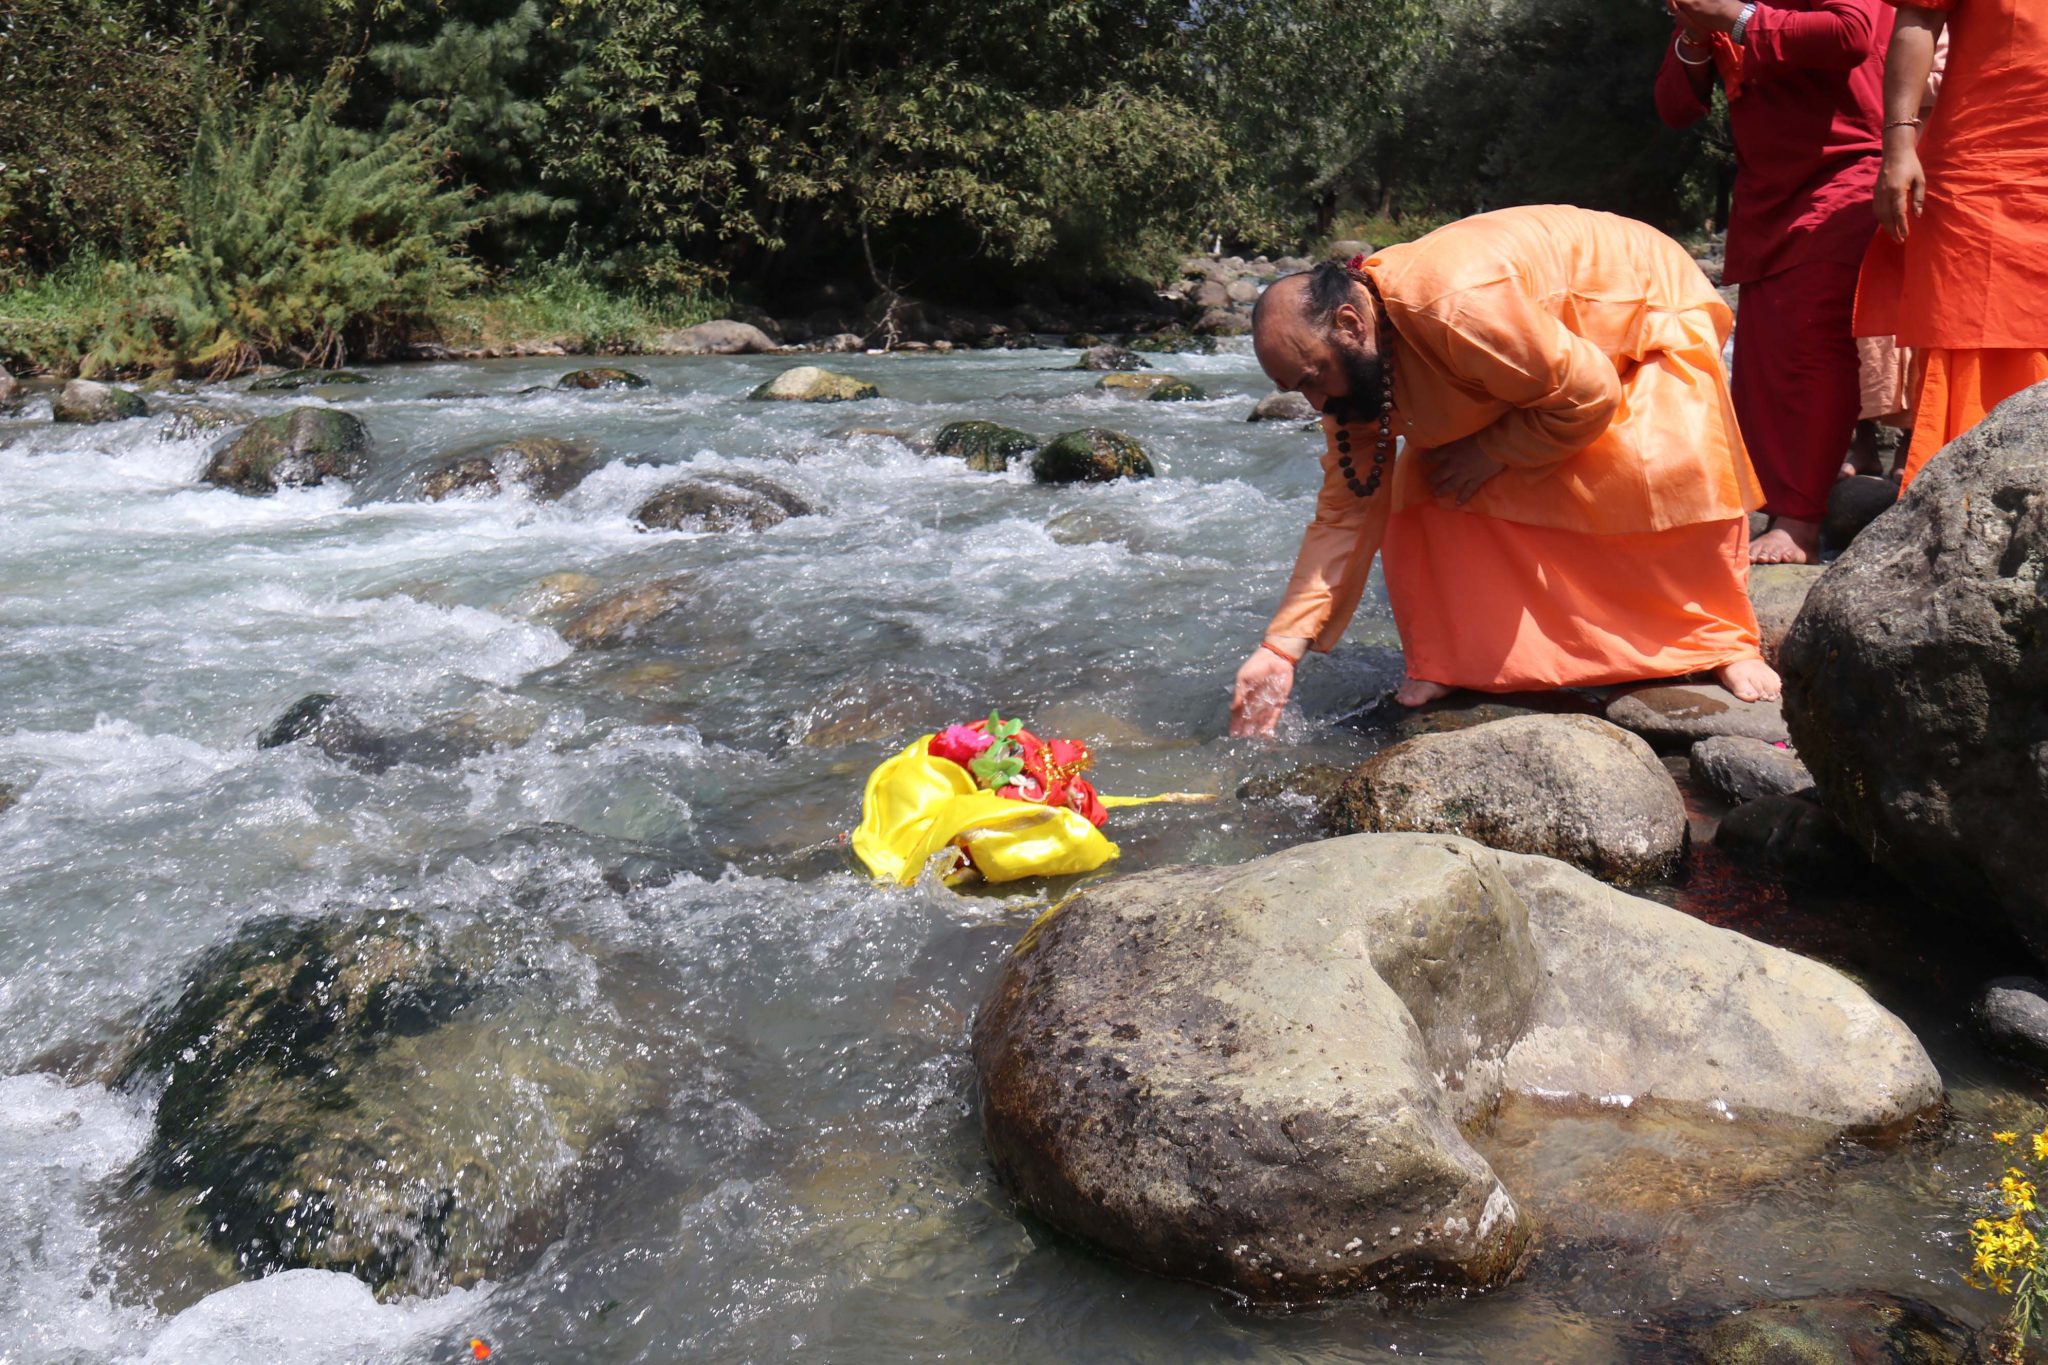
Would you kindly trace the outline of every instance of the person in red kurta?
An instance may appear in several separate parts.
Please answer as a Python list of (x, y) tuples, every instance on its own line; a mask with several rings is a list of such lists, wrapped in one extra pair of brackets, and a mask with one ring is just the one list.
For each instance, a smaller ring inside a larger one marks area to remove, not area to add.
[(1852, 327), (1857, 271), (1875, 227), (1865, 206), (1876, 182), (1881, 152), (1883, 57), (1893, 18), (1882, 0), (1783, 0), (1761, 5), (1735, 0), (1668, 0), (1679, 25), (1656, 82), (1656, 105), (1666, 124), (1683, 129), (1707, 114), (1716, 76), (1727, 91), (1737, 169), (1722, 282), (1741, 285), (1732, 391), (1772, 525), (1750, 548), (1754, 562), (1809, 562), (1817, 558), (1820, 520), (1853, 435), (1860, 405), (1858, 358)]
[[(1914, 434), (1904, 473), (1907, 485), (1932, 456), (2014, 392), (2048, 380), (2048, 0), (1894, 0), (1900, 12), (1888, 64), (1885, 159), (1874, 203), (1885, 230), (1870, 246), (1858, 302), (1857, 329), (1867, 334), (1893, 333), (1917, 350)], [(1929, 69), (1938, 34), (1951, 39), (1941, 98), (1922, 128), (1915, 96)]]

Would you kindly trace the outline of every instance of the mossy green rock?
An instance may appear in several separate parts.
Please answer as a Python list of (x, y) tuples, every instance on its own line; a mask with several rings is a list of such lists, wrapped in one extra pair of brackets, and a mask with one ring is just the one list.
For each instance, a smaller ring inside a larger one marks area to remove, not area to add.
[(579, 370), (563, 375), (558, 382), (559, 387), (587, 390), (622, 389), (641, 389), (649, 386), (649, 382), (638, 374), (618, 368), (596, 367)]
[(857, 401), (881, 397), (880, 390), (875, 386), (852, 377), (815, 366), (799, 366), (785, 371), (754, 389), (749, 398), (758, 401), (823, 402)]
[(66, 383), (52, 403), (52, 420), (58, 423), (97, 424), (147, 416), (147, 405), (141, 397), (127, 390), (89, 380), (76, 379)]
[(467, 492), (498, 493), (509, 487), (523, 488), (541, 500), (559, 499), (587, 477), (595, 465), (596, 448), (591, 442), (547, 437), (527, 437), (492, 443), (445, 459), (421, 478), (421, 496), (432, 501)]
[(1040, 449), (1034, 457), (1032, 468), (1035, 479), (1042, 483), (1108, 482), (1123, 478), (1153, 478), (1155, 468), (1137, 441), (1123, 434), (1097, 427), (1060, 434)]
[(1707, 1365), (1962, 1365), (1979, 1360), (1971, 1329), (1929, 1304), (1888, 1293), (1868, 1292), (1850, 1295), (1826, 1296), (1762, 1305), (1726, 1319), (1697, 1333), (1693, 1340)]
[(202, 476), (205, 481), (250, 496), (266, 495), (286, 486), (315, 486), (330, 478), (355, 479), (363, 473), (370, 444), (368, 431), (357, 418), (334, 409), (308, 406), (252, 421), (239, 437), (210, 460)]
[(1175, 353), (1214, 354), (1219, 349), (1215, 337), (1195, 335), (1189, 332), (1176, 330), (1150, 334), (1134, 335), (1128, 339), (1127, 348), (1138, 353)]
[(146, 1021), (115, 1079), (128, 1089), (162, 1086), (150, 1142), (130, 1176), (136, 1193), (153, 1191), (175, 1204), (186, 1230), (244, 1275), (305, 1266), (350, 1272), (380, 1290), (419, 1294), (514, 1271), (561, 1231), (564, 1193), (583, 1154), (615, 1132), (628, 1107), (646, 1099), (646, 1081), (591, 1021), (547, 1004), (544, 973), (491, 973), (488, 934), (463, 944), (408, 913), (380, 910), (339, 919), (261, 919), (197, 963), (180, 997)]
[(1135, 398), (1153, 401), (1199, 401), (1206, 397), (1204, 391), (1190, 382), (1171, 375), (1156, 373), (1110, 373), (1098, 381), (1097, 388), (1114, 396)]
[(1011, 461), (1028, 453), (1039, 444), (1035, 438), (1021, 431), (982, 419), (950, 423), (940, 430), (934, 442), (934, 452), (938, 455), (962, 459), (971, 470), (999, 473), (1007, 470)]
[(292, 391), (304, 388), (337, 385), (363, 385), (371, 382), (366, 376), (350, 371), (315, 368), (300, 368), (256, 380), (248, 386), (249, 391)]

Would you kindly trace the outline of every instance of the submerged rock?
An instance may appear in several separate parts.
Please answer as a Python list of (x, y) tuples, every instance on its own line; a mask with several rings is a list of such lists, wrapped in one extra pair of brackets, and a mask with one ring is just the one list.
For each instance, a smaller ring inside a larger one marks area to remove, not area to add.
[(633, 519), (642, 530), (765, 530), (792, 517), (814, 514), (818, 509), (799, 495), (768, 479), (741, 473), (717, 473), (665, 485), (634, 510)]
[(1508, 855), (1447, 835), (1360, 835), (1300, 847), (1241, 866), (1167, 869), (1093, 884), (1036, 922), (1007, 961), (973, 1028), (984, 1126), (995, 1170), (1039, 1218), (1143, 1269), (1224, 1287), (1260, 1304), (1302, 1303), (1369, 1286), (1458, 1289), (1494, 1286), (1513, 1274), (1529, 1233), (1518, 1201), (1469, 1142), (1506, 1092), (1595, 1106), (1603, 1097), (1653, 1095), (1663, 1104), (1750, 1122), (1796, 1122), (1835, 1132), (1891, 1132), (1936, 1109), (1943, 1096), (1938, 1074), (1912, 1034), (1839, 972), (1609, 888), (1551, 859)]
[(1865, 528), (1896, 504), (1900, 488), (1888, 478), (1864, 475), (1838, 479), (1830, 490), (1821, 529), (1823, 548), (1836, 553), (1845, 550)]
[(2014, 976), (1991, 980), (1972, 1008), (1972, 1019), (1980, 1035), (1994, 1049), (2048, 1071), (2048, 986), (2035, 978)]
[(1631, 885), (1670, 877), (1683, 864), (1688, 829), (1683, 797), (1647, 743), (1608, 723), (1586, 716), (1527, 716), (1410, 738), (1380, 752), (1355, 768), (1326, 809), (1338, 834), (1403, 831), (1457, 834), (1505, 851), (1556, 857), (1605, 880)]
[(1869, 862), (1830, 813), (1812, 800), (1786, 795), (1767, 795), (1743, 803), (1723, 817), (1715, 834), (1715, 844), (1746, 865), (1818, 886), (1853, 884), (1869, 873)]
[(146, 401), (135, 393), (110, 385), (83, 379), (74, 379), (67, 382), (52, 403), (52, 420), (57, 423), (80, 424), (96, 424), (145, 417), (148, 411)]
[(0, 782), (0, 814), (4, 814), (19, 802), (19, 794), (13, 786), (4, 782)]
[(1087, 348), (1080, 357), (1073, 368), (1086, 371), (1133, 371), (1148, 368), (1150, 363), (1134, 351), (1108, 344), (1099, 344)]
[(1853, 1294), (1817, 1296), (1755, 1306), (1691, 1333), (1691, 1341), (1706, 1365), (1975, 1365), (1982, 1360), (1972, 1328), (1928, 1303), (1883, 1292), (1865, 1291)]
[(1788, 717), (1795, 742), (1826, 804), (1867, 854), (1967, 923), (1989, 916), (2007, 917), (2042, 958), (2048, 954), (2048, 732), (2048, 430), (2048, 383), (2017, 394), (1931, 460), (1902, 500), (1863, 531), (1812, 592), (1782, 654)]
[(308, 406), (252, 421), (235, 441), (213, 456), (201, 477), (206, 481), (249, 496), (262, 496), (287, 486), (315, 486), (330, 478), (349, 480), (361, 477), (370, 445), (368, 430), (352, 415), (329, 408)]
[(532, 725), (515, 726), (511, 731), (483, 724), (474, 716), (451, 717), (441, 723), (397, 732), (379, 732), (362, 720), (347, 699), (328, 693), (314, 693), (300, 699), (257, 737), (257, 748), (268, 749), (305, 741), (331, 759), (374, 776), (402, 764), (431, 768), (450, 767), (504, 744), (523, 741), (531, 733)]
[(586, 390), (641, 389), (649, 386), (649, 381), (636, 373), (618, 368), (592, 367), (564, 374), (557, 382), (557, 387)]
[(1775, 666), (1782, 646), (1808, 595), (1826, 571), (1819, 565), (1751, 565), (1749, 573), (1748, 593), (1757, 618), (1764, 659)]
[(1718, 795), (1732, 802), (1745, 802), (1768, 796), (1789, 795), (1812, 788), (1812, 776), (1792, 751), (1764, 741), (1734, 736), (1715, 736), (1692, 745), (1689, 767), (1694, 777)]
[(164, 442), (187, 440), (217, 432), (246, 423), (251, 419), (249, 413), (211, 406), (180, 406), (172, 410), (158, 426), (157, 439)]
[(1136, 398), (1152, 401), (1201, 401), (1207, 396), (1197, 385), (1174, 376), (1158, 373), (1137, 374), (1111, 373), (1098, 382), (1097, 388), (1114, 396)]
[(1254, 422), (1268, 421), (1309, 422), (1319, 421), (1319, 415), (1308, 399), (1295, 391), (1274, 392), (1261, 398), (1255, 405), (1246, 420)]
[(723, 355), (765, 353), (779, 349), (777, 343), (768, 334), (752, 324), (726, 319), (705, 322), (690, 327), (663, 333), (657, 338), (652, 349), (659, 353), (685, 355)]
[(17, 379), (8, 371), (4, 365), (0, 365), (0, 411), (11, 410), (20, 400), (22, 387)]
[(371, 383), (367, 376), (349, 371), (317, 368), (299, 368), (255, 380), (247, 386), (249, 391), (291, 391), (310, 387), (336, 385), (360, 385)]
[(880, 391), (875, 385), (815, 366), (799, 366), (785, 371), (754, 389), (749, 396), (751, 400), (817, 403), (866, 400), (881, 397)]
[(478, 967), (479, 956), (407, 912), (383, 910), (346, 919), (260, 919), (196, 964), (180, 997), (148, 1018), (118, 1069), (117, 1084), (129, 1089), (162, 1085), (150, 1141), (132, 1174), (134, 1184), (178, 1199), (186, 1228), (250, 1276), (298, 1266), (347, 1271), (379, 1289), (421, 1294), (515, 1271), (560, 1232), (566, 1191), (581, 1158), (617, 1129), (648, 1088), (617, 1050), (594, 1045), (587, 1020), (561, 1015), (540, 994), (546, 975), (528, 970), (517, 988), (493, 985)]
[(1107, 482), (1122, 478), (1153, 478), (1154, 468), (1137, 440), (1099, 427), (1059, 434), (1039, 449), (1032, 462), (1033, 475), (1039, 483)]
[(437, 501), (464, 492), (498, 493), (509, 487), (520, 487), (541, 500), (556, 500), (575, 488), (595, 468), (596, 448), (591, 442), (547, 437), (526, 437), (491, 443), (447, 458), (420, 478), (421, 497)]
[(994, 473), (1006, 472), (1011, 461), (1031, 452), (1039, 444), (1035, 438), (1021, 431), (988, 421), (972, 420), (950, 423), (939, 431), (933, 445), (934, 454), (963, 459), (970, 470)]
[(597, 601), (571, 619), (560, 632), (567, 643), (580, 649), (610, 648), (633, 640), (645, 629), (690, 602), (696, 584), (687, 577), (625, 587)]
[(1781, 702), (1743, 702), (1716, 684), (1662, 683), (1628, 689), (1616, 695), (1603, 712), (1607, 721), (1637, 733), (1661, 749), (1682, 749), (1701, 739), (1724, 734), (1777, 742), (1788, 738)]

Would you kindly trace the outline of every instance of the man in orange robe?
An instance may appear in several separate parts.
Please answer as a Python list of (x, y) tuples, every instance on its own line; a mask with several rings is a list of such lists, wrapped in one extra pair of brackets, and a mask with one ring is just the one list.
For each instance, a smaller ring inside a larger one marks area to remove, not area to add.
[[(1910, 5), (1893, 0), (1899, 11), (1885, 67), (1885, 153), (1875, 198), (1883, 229), (1866, 259), (1859, 293), (1856, 331), (1864, 336), (1896, 332), (1900, 345), (1918, 349), (1914, 432), (1904, 471), (1908, 484), (1933, 455), (2012, 393), (2048, 379), (2048, 0), (1932, 0)], [(1945, 29), (1951, 41), (1941, 97), (1922, 129), (1918, 111), (1938, 35)]]
[(1262, 367), (1281, 389), (1301, 392), (1325, 416), (1324, 484), (1279, 611), (1235, 680), (1233, 733), (1270, 733), (1291, 690), (1294, 665), (1308, 650), (1329, 651), (1349, 624), (1379, 553), (1408, 672), (1396, 700), (1416, 706), (1458, 688), (1503, 691), (1601, 685), (1712, 670), (1739, 699), (1776, 698), (1779, 678), (1762, 660), (1747, 584), (1747, 515), (1762, 499), (1742, 443), (1720, 355), (1734, 320), (1695, 262), (1671, 239), (1628, 219), (1565, 206), (1530, 206), (1475, 216), (1347, 267), (1329, 263), (1271, 286), (1255, 314), (1254, 341)]

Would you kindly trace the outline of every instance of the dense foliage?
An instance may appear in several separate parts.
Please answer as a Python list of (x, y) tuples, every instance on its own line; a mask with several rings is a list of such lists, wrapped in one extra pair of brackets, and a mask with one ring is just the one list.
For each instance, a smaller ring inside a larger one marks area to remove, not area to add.
[(327, 355), (432, 306), (464, 282), (463, 254), (493, 279), (560, 278), (564, 261), (615, 290), (676, 293), (728, 286), (783, 307), (835, 282), (859, 295), (996, 296), (1019, 284), (1155, 276), (1178, 248), (1219, 238), (1241, 249), (1297, 249), (1355, 212), (1440, 217), (1531, 199), (1585, 202), (1675, 225), (1700, 218), (1714, 190), (1714, 149), (1656, 125), (1648, 92), (1670, 25), (1658, 0), (989, 0), (974, 6), (899, 0), (0, 0), (0, 286), (106, 258), (168, 283), (175, 348), (222, 357)]

